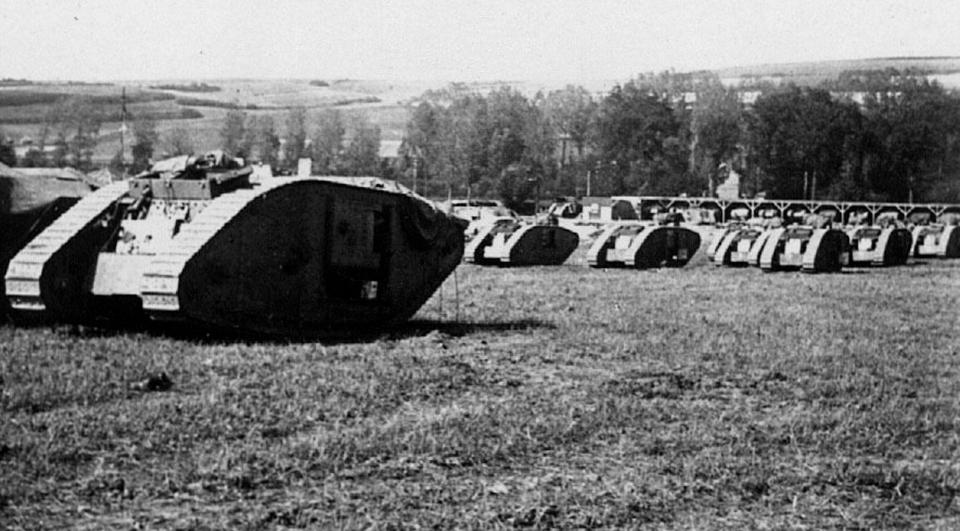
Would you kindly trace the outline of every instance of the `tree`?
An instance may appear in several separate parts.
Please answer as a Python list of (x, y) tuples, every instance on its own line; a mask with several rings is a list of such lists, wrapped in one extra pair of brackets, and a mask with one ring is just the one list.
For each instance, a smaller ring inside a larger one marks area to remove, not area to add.
[(25, 167), (44, 167), (48, 165), (48, 160), (44, 153), (40, 149), (34, 148), (30, 148), (24, 155), (20, 161), (20, 166)]
[(224, 123), (220, 131), (222, 149), (229, 154), (238, 157), (246, 157), (247, 155), (243, 142), (246, 135), (245, 127), (246, 115), (243, 111), (235, 109), (231, 109), (226, 115)]
[(622, 86), (615, 86), (599, 105), (596, 125), (599, 156), (604, 169), (602, 182), (596, 184), (601, 193), (616, 194), (672, 195), (684, 192), (698, 192), (685, 181), (685, 171), (688, 151), (683, 139), (683, 124), (668, 104), (667, 99), (650, 90), (641, 88), (632, 81)]
[(438, 131), (440, 118), (440, 111), (424, 100), (414, 108), (406, 125), (404, 136), (398, 151), (400, 160), (398, 169), (412, 184), (416, 191), (418, 182), (428, 183), (433, 177), (439, 145)]
[(505, 206), (512, 209), (517, 210), (521, 209), (524, 202), (531, 198), (534, 194), (537, 184), (537, 178), (531, 171), (530, 167), (524, 164), (518, 163), (514, 163), (509, 165), (502, 170), (500, 178), (497, 182), (497, 194), (503, 201)]
[(439, 179), (445, 183), (448, 192), (472, 196), (474, 185), (486, 175), (489, 162), (487, 151), (489, 145), (486, 101), (482, 96), (471, 94), (458, 95), (443, 113), (437, 132), (438, 138), (435, 165)]
[(114, 156), (113, 156), (108, 164), (108, 169), (113, 175), (124, 176), (127, 170), (125, 166), (123, 158), (123, 152), (118, 149)]
[(44, 141), (48, 131), (52, 131), (56, 136), (56, 149), (53, 156), (54, 165), (61, 167), (70, 164), (82, 169), (89, 169), (92, 165), (92, 156), (97, 144), (101, 122), (101, 117), (94, 107), (89, 98), (76, 96), (61, 100), (51, 107), (45, 119), (44, 132)]
[(944, 91), (938, 84), (912, 76), (903, 76), (887, 83), (884, 90), (876, 92), (879, 97), (868, 97), (865, 108), (864, 170), (866, 182), (872, 194), (883, 199), (899, 201), (931, 199), (943, 200), (941, 194), (952, 189), (947, 183), (960, 172), (958, 165), (958, 138), (960, 134), (960, 100)]
[(335, 110), (328, 110), (319, 115), (317, 128), (314, 133), (311, 145), (313, 164), (312, 172), (316, 174), (334, 174), (339, 173), (342, 162), (344, 143), (344, 138), (346, 130), (341, 112)]
[(276, 131), (274, 119), (269, 115), (250, 116), (245, 127), (245, 133), (240, 148), (251, 160), (257, 160), (265, 164), (273, 166), (278, 165), (279, 149), (281, 145), (279, 136)]
[(717, 169), (721, 163), (729, 163), (738, 151), (743, 120), (742, 107), (736, 89), (727, 89), (716, 79), (706, 81), (696, 87), (696, 100), (692, 107), (689, 126), (691, 139), (689, 148), (690, 158), (688, 169), (694, 179), (693, 186), (698, 186), (706, 190), (709, 195), (713, 196), (717, 183), (715, 179)]
[(830, 189), (844, 173), (845, 164), (857, 155), (850, 149), (857, 144), (862, 129), (859, 111), (854, 104), (836, 101), (826, 90), (791, 86), (786, 89), (762, 96), (756, 101), (748, 128), (751, 148), (751, 156), (761, 172), (761, 185), (771, 198), (797, 199), (810, 198), (816, 190)]
[[(576, 160), (582, 160), (584, 156), (584, 151), (591, 134), (591, 127), (595, 117), (597, 105), (588, 91), (580, 86), (567, 85), (564, 89), (553, 91), (548, 94), (544, 103), (544, 113), (547, 120), (555, 132), (569, 140), (576, 152)], [(564, 141), (560, 158), (561, 164), (565, 164), (568, 159), (566, 151), (568, 145)]]
[(53, 144), (54, 148), (51, 153), (50, 162), (53, 167), (65, 167), (68, 163), (69, 148), (67, 139), (64, 132), (59, 132), (56, 137)]
[(295, 107), (288, 112), (286, 124), (285, 140), (283, 144), (283, 158), (285, 166), (292, 168), (296, 167), (299, 159), (305, 155), (307, 147), (306, 143), (307, 137), (306, 122), (307, 116), (305, 107)]
[(556, 174), (554, 155), (556, 136), (545, 115), (546, 98), (540, 93), (532, 101), (520, 92), (508, 87), (502, 87), (483, 96), (458, 83), (440, 91), (427, 91), (408, 122), (400, 152), (404, 160), (403, 167), (409, 176), (415, 167), (419, 179), (434, 193), (448, 192), (457, 194), (489, 196), (499, 194), (500, 182), (506, 175), (503, 170), (512, 165), (521, 165), (544, 182), (552, 182)]
[(133, 159), (130, 168), (131, 174), (137, 174), (150, 168), (155, 146), (159, 139), (155, 122), (149, 119), (139, 119), (134, 126), (134, 142), (131, 149)]
[(347, 174), (363, 176), (368, 175), (379, 175), (380, 161), (379, 152), (381, 136), (380, 128), (364, 118), (358, 118), (354, 125), (353, 138), (345, 150), (343, 163)]
[(170, 156), (178, 156), (191, 154), (196, 150), (193, 136), (190, 130), (182, 126), (178, 126), (170, 130), (166, 135), (166, 142)]
[(6, 135), (1, 129), (0, 131), (0, 163), (10, 166), (15, 166), (17, 162), (16, 153), (13, 146), (13, 140)]

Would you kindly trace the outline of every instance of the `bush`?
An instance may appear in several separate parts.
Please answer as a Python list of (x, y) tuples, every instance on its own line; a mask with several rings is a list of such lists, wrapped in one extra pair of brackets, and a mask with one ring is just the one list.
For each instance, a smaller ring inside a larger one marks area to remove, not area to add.
[(208, 107), (228, 109), (237, 109), (256, 110), (260, 108), (254, 104), (248, 104), (242, 105), (234, 103), (198, 98), (176, 98), (175, 103), (182, 106), (193, 106)]
[(190, 84), (165, 84), (152, 86), (149, 88), (164, 90), (171, 90), (183, 92), (196, 92), (200, 93), (209, 92), (216, 92), (221, 91), (221, 87), (204, 83), (198, 83), (194, 82)]

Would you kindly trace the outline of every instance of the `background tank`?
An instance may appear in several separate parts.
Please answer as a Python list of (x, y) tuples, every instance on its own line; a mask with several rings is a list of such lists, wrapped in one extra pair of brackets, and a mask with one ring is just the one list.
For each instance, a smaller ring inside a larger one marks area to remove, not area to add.
[(960, 258), (960, 232), (957, 225), (933, 224), (931, 225), (921, 225), (913, 228), (914, 256), (921, 257)]
[(792, 226), (785, 228), (773, 229), (767, 237), (760, 254), (760, 267), (765, 271), (773, 271), (797, 269), (810, 273), (821, 272), (836, 272), (841, 270), (843, 259), (842, 255), (847, 246), (847, 237), (842, 231), (829, 228), (816, 228), (808, 226)]
[(464, 253), (465, 261), (485, 265), (513, 265), (517, 266), (538, 265), (560, 265), (576, 250), (579, 243), (579, 236), (573, 231), (556, 225), (534, 224), (520, 222), (511, 218), (502, 218), (482, 229), (468, 244)]
[(764, 228), (757, 226), (743, 226), (738, 229), (728, 233), (723, 237), (715, 252), (713, 260), (717, 266), (746, 266), (751, 265), (750, 252), (753, 247), (763, 241)]
[(740, 230), (744, 225), (743, 223), (736, 222), (730, 223), (724, 226), (722, 230), (717, 232), (715, 236), (710, 242), (705, 251), (707, 258), (711, 261), (715, 261), (717, 251), (724, 240), (726, 238), (731, 234)]
[[(29, 175), (0, 164), (0, 229), (0, 269), (5, 273), (11, 259), (36, 236), (82, 197), (91, 192), (91, 186), (79, 179), (67, 179), (44, 175)], [(3, 296), (2, 313), (6, 312), (6, 298)]]
[(848, 264), (858, 266), (887, 266), (902, 265), (906, 263), (910, 254), (912, 246), (912, 237), (909, 230), (899, 227), (860, 226), (849, 228), (846, 232), (849, 240), (848, 255)]
[(637, 269), (662, 267), (666, 266), (679, 267), (686, 265), (696, 252), (700, 244), (700, 237), (698, 233), (687, 228), (671, 225), (655, 225), (633, 222), (622, 222), (610, 226), (595, 240), (588, 253), (588, 264), (592, 267), (632, 267)]
[(110, 185), (83, 199), (16, 256), (6, 276), (8, 296), (15, 311), (46, 312), (58, 320), (80, 322), (96, 318), (114, 319), (138, 314), (161, 320), (190, 322), (221, 328), (241, 329), (274, 335), (325, 335), (352, 329), (385, 326), (409, 319), (457, 265), (462, 255), (464, 225), (412, 194), (315, 178), (273, 179), (254, 187), (248, 181), (250, 170), (217, 153), (200, 159), (183, 157), (156, 164), (152, 171), (126, 182)]

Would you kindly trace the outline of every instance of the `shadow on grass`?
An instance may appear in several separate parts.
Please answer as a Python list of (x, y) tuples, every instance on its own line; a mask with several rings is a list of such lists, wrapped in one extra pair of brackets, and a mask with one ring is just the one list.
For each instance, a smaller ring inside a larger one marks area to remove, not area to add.
[(301, 343), (348, 344), (421, 337), (436, 333), (454, 337), (461, 337), (480, 332), (505, 332), (536, 329), (554, 329), (554, 324), (536, 319), (521, 319), (512, 321), (492, 322), (414, 320), (392, 326), (342, 330), (305, 330), (301, 333), (288, 335), (271, 335), (238, 329), (209, 328), (199, 325), (144, 322), (116, 323), (107, 322), (90, 325), (79, 325), (40, 323), (9, 325), (20, 328), (54, 330), (67, 335), (79, 338), (108, 338), (140, 333), (155, 337), (206, 344), (243, 343), (271, 345), (281, 345)]

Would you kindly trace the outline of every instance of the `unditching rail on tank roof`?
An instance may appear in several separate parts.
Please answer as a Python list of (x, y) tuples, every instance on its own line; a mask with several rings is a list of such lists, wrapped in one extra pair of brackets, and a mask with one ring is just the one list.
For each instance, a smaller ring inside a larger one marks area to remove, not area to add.
[(960, 204), (936, 203), (863, 202), (849, 201), (805, 200), (729, 199), (723, 199), (707, 197), (630, 196), (619, 196), (615, 198), (628, 200), (644, 212), (655, 206), (668, 209), (673, 208), (709, 208), (720, 212), (720, 223), (730, 219), (734, 210), (745, 208), (749, 210), (752, 217), (756, 217), (764, 211), (776, 211), (781, 218), (790, 210), (799, 211), (804, 210), (809, 213), (817, 213), (832, 210), (839, 213), (843, 223), (847, 222), (851, 214), (861, 212), (868, 216), (868, 223), (875, 223), (877, 215), (887, 212), (894, 212), (906, 217), (916, 213), (928, 213), (938, 220), (946, 213), (960, 214)]

